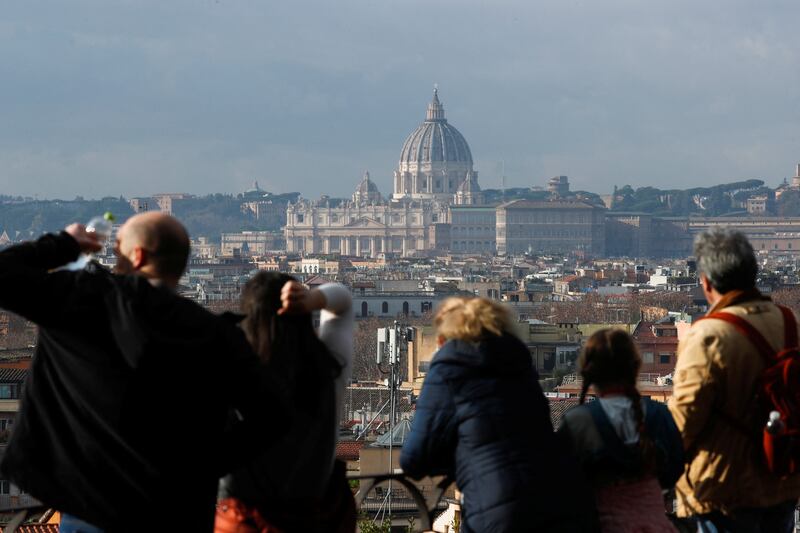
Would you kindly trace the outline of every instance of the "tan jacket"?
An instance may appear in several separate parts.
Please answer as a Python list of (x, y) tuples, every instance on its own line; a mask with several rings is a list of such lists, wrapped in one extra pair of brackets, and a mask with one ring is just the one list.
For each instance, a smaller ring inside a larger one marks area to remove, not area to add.
[[(708, 319), (696, 323), (680, 343), (674, 379), (673, 396), (669, 403), (669, 408), (682, 435), (686, 449), (697, 453), (676, 485), (679, 516), (707, 513), (714, 510), (728, 512), (736, 508), (769, 506), (800, 496), (800, 474), (782, 480), (768, 473), (760, 461), (760, 444), (719, 416), (720, 409), (750, 427), (757, 427), (766, 421), (757, 420), (755, 396), (757, 384), (763, 369), (762, 359), (754, 347), (729, 324), (717, 319)], [(777, 349), (783, 347), (784, 339), (783, 319), (779, 308), (770, 301), (752, 300), (726, 307), (724, 311), (744, 317)], [(720, 310), (719, 304), (708, 313)]]

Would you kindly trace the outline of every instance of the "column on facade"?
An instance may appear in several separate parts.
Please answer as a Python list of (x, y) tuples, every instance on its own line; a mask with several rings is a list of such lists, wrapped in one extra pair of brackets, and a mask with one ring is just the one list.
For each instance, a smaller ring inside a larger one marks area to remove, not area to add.
[(342, 254), (346, 256), (350, 256), (350, 237), (348, 236), (342, 236), (341, 239)]
[(356, 236), (355, 255), (360, 257), (361, 255), (361, 240), (360, 236)]
[(374, 258), (375, 256), (376, 258), (378, 254), (377, 247), (377, 238), (373, 236), (370, 240), (370, 256)]
[(331, 253), (331, 251), (330, 244), (331, 244), (330, 240), (331, 240), (329, 236), (325, 236), (323, 242), (323, 253), (327, 255)]
[(390, 250), (390, 240), (388, 237), (384, 236), (382, 239), (382, 251), (384, 254), (389, 252)]
[(408, 240), (406, 235), (403, 235), (402, 238), (402, 256), (404, 256), (404, 258), (407, 254), (407, 240)]

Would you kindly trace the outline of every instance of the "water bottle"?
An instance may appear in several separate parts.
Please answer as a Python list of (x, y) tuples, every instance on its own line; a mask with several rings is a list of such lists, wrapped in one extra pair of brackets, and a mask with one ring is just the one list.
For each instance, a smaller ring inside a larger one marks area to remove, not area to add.
[(97, 239), (101, 244), (106, 242), (110, 238), (112, 231), (112, 224), (115, 218), (111, 212), (106, 212), (101, 216), (97, 216), (91, 219), (86, 225), (86, 229), (87, 233), (95, 233)]
[(774, 435), (779, 435), (783, 433), (785, 429), (785, 424), (781, 417), (781, 414), (777, 411), (771, 411), (769, 414), (769, 418), (766, 426), (766, 430), (769, 434)]
[[(102, 245), (109, 240), (112, 232), (112, 224), (115, 218), (111, 212), (106, 212), (101, 216), (97, 216), (91, 219), (86, 225), (86, 232), (95, 234), (98, 242)], [(94, 258), (94, 254), (90, 253), (81, 253), (77, 260), (65, 265), (65, 269), (74, 271), (83, 269)]]

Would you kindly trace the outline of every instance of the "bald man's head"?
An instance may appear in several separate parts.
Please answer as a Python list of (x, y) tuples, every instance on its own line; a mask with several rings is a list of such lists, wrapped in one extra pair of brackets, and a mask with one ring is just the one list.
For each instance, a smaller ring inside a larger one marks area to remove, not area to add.
[(150, 212), (133, 216), (125, 222), (118, 232), (115, 250), (118, 256), (116, 271), (122, 273), (138, 273), (150, 278), (159, 279), (175, 285), (185, 270), (190, 250), (190, 243), (188, 234), (182, 224), (176, 218), (157, 212)]

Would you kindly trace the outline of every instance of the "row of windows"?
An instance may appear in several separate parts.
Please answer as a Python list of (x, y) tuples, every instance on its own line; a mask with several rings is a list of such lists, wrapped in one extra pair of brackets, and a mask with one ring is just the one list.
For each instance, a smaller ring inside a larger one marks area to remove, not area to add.
[[(392, 224), (406, 224), (405, 215), (398, 214), (394, 214), (384, 220), (384, 216), (380, 215), (373, 216), (377, 222), (389, 224), (390, 219)], [(334, 214), (330, 214), (330, 224), (337, 224), (341, 222), (347, 222), (347, 218)], [(307, 219), (310, 222), (312, 220), (302, 213), (295, 214), (295, 224), (305, 224)], [(409, 220), (411, 224), (417, 224), (421, 223), (421, 217), (418, 215), (412, 215)], [(322, 225), (326, 224), (326, 215), (317, 215), (317, 224)], [(349, 218), (349, 223), (354, 223), (359, 217), (352, 215)], [(438, 215), (433, 213), (432, 218), (432, 222), (438, 222)]]
[(473, 234), (482, 233), (495, 233), (495, 228), (486, 226), (482, 227), (460, 227), (453, 224), (452, 231), (453, 235), (464, 234), (469, 235)]
[[(417, 184), (417, 190), (421, 192), (455, 192), (457, 187), (456, 180), (452, 179), (448, 180), (448, 190), (443, 190), (442, 188), (443, 180), (439, 179), (433, 180), (429, 178), (427, 180), (423, 179), (418, 179)], [(410, 178), (400, 178), (401, 182), (399, 187), (407, 189), (410, 182)], [(406, 180), (404, 185), (402, 180)]]
[(507, 215), (507, 221), (513, 223), (586, 223), (591, 221), (585, 213), (576, 214), (572, 213), (535, 212), (523, 213), (512, 212)]
[(471, 249), (475, 247), (481, 247), (481, 249), (488, 249), (495, 246), (494, 241), (453, 241), (453, 248), (457, 250), (462, 250)]
[[(420, 302), (420, 313), (423, 314), (432, 310), (433, 308), (433, 303), (428, 301)], [(365, 301), (361, 303), (360, 316), (363, 317), (368, 317), (370, 312), (368, 302)], [(410, 307), (409, 302), (405, 301), (402, 304), (402, 314), (407, 315), (410, 313)], [(381, 303), (381, 314), (387, 314), (389, 311), (389, 303), (385, 301)]]
[[(669, 364), (673, 363), (674, 353), (665, 352), (667, 353), (659, 353), (657, 360), (658, 364)], [(656, 361), (655, 353), (651, 352), (642, 352), (642, 362), (645, 364), (654, 364)]]
[[(575, 230), (539, 228), (533, 229), (526, 227), (512, 227), (507, 228), (506, 234), (510, 237), (535, 238), (548, 237), (571, 238), (577, 238), (582, 237), (586, 238), (591, 236), (590, 230)], [(502, 231), (499, 235), (503, 235)]]
[[(761, 248), (762, 250), (766, 249), (766, 245), (765, 243), (761, 243)], [(792, 249), (792, 243), (787, 243), (787, 249)], [(779, 248), (779, 246), (776, 242), (773, 249), (778, 250)]]

